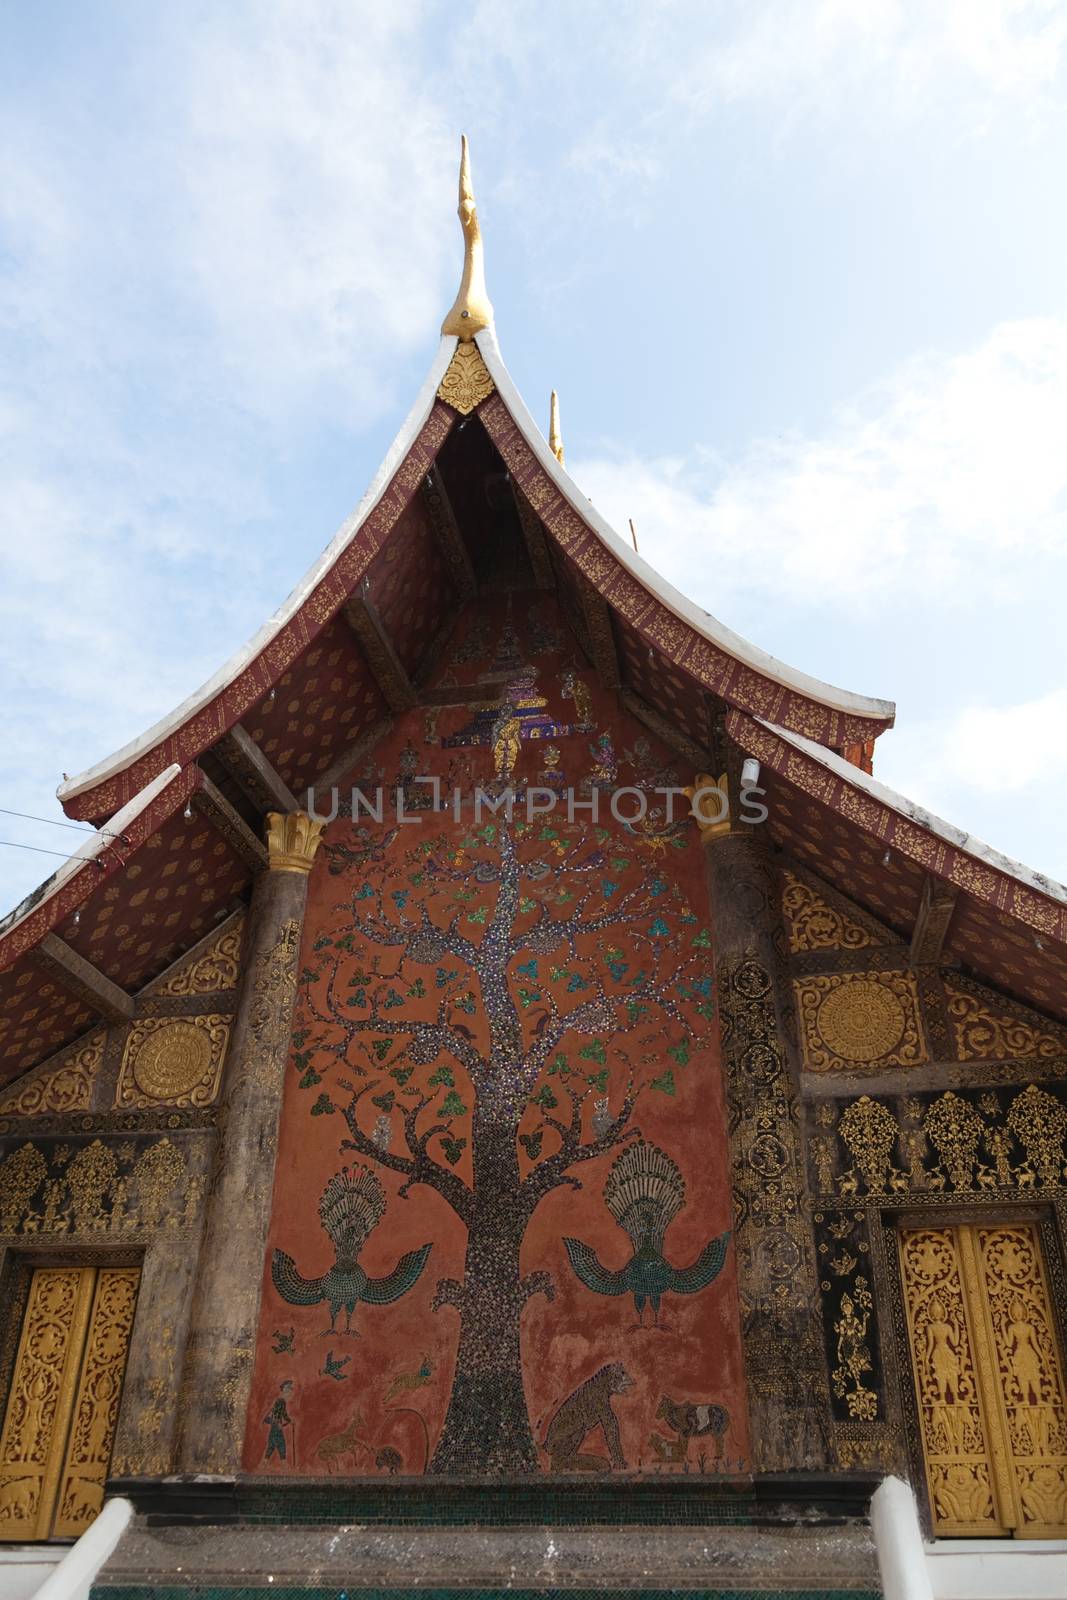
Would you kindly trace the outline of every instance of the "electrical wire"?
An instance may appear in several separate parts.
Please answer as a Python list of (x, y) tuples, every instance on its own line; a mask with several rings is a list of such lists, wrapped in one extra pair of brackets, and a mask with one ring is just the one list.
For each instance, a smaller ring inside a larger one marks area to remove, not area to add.
[(61, 827), (77, 831), (85, 836), (96, 837), (123, 838), (123, 836), (106, 829), (96, 829), (88, 824), (83, 826), (77, 823), (50, 818), (39, 817), (35, 815), (0, 807), (0, 814), (47, 824), (52, 826)]
[(0, 840), (0, 846), (4, 846), (46, 854), (65, 861), (73, 859), (69, 854), (28, 845), (13, 841)]

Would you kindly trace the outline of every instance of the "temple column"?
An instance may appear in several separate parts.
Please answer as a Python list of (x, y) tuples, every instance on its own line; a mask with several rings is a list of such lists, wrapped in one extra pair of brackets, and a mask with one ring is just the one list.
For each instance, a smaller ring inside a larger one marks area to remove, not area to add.
[(269, 1224), (278, 1128), (289, 1048), (308, 879), (323, 826), (301, 812), (268, 815), (269, 868), (256, 879), (251, 900), (237, 1007), (228, 1051), (220, 1107), (218, 1144), (200, 1254), (185, 1361), (176, 1467), (179, 1472), (231, 1476), (239, 1470), (253, 1365), (265, 1249)]
[[(831, 1461), (829, 1399), (818, 1306), (816, 1256), (807, 1204), (797, 1085), (797, 1045), (790, 981), (785, 959), (778, 879), (764, 826), (738, 822), (739, 771), (718, 780), (702, 774), (692, 792), (707, 865), (715, 955), (721, 1047), (728, 1111), (739, 1287), (754, 1471), (766, 1473), (825, 1469)], [(731, 748), (730, 765), (739, 769), (740, 761)]]

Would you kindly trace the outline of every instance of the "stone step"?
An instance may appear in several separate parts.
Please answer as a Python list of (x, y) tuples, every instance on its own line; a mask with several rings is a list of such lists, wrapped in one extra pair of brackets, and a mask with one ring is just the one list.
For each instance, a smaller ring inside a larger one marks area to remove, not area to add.
[(822, 1600), (873, 1600), (880, 1594), (871, 1529), (861, 1523), (781, 1526), (617, 1526), (333, 1525), (158, 1525), (142, 1515), (135, 1519), (93, 1585), (93, 1600), (146, 1600), (149, 1595), (223, 1597), (239, 1593), (242, 1600), (298, 1594), (310, 1596), (410, 1595), (414, 1590), (443, 1595), (507, 1594), (510, 1600), (557, 1590), (604, 1600), (611, 1594), (731, 1596), (820, 1596)]

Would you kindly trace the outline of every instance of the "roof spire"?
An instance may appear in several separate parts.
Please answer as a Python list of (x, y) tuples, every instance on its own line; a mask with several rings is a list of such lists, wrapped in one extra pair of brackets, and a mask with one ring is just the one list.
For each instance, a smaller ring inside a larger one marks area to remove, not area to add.
[(485, 283), (483, 246), (471, 182), (468, 141), (464, 134), (461, 138), (461, 156), (458, 213), (464, 237), (464, 265), (460, 287), (453, 306), (442, 324), (442, 334), (456, 336), (463, 341), (471, 341), (478, 332), (493, 324), (493, 311)]
[(558, 394), (554, 389), (551, 393), (550, 408), (549, 446), (561, 466), (565, 463), (564, 449), (560, 427), (559, 407)]

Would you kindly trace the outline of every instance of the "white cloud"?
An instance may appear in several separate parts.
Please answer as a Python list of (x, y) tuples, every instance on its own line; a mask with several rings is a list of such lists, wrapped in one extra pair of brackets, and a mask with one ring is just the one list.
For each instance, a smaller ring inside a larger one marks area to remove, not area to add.
[[(50, 793), (64, 766), (76, 771), (139, 732), (180, 700), (272, 612), (302, 565), (268, 489), (270, 458), (329, 430), (356, 431), (411, 402), (410, 354), (429, 353), (461, 259), (453, 211), (459, 138), (421, 70), (423, 7), (281, 0), (276, 5), (143, 10), (110, 45), (111, 99), (100, 107), (98, 64), (63, 60), (30, 92), (8, 95), (0, 114), (0, 336), (0, 512), (5, 581), (0, 586), (0, 670), (7, 708), (0, 791), (10, 807), (59, 816)], [(0, 851), (0, 909), (48, 871), (48, 859)], [(69, 836), (17, 825), (17, 838), (61, 851)], [(315, 529), (316, 549), (332, 534), (329, 523)]]
[(1059, 0), (881, 0), (770, 0), (762, 5), (735, 5), (728, 26), (677, 58), (684, 64), (673, 73), (673, 94), (679, 105), (696, 114), (721, 103), (776, 102), (793, 122), (800, 114), (826, 118), (859, 99), (887, 103), (897, 114), (916, 114), (942, 102), (947, 91), (967, 102), (968, 115), (981, 124), (989, 119), (983, 97), (1030, 100), (1050, 86), (1060, 68), (1067, 39), (1067, 7)]
[(791, 435), (757, 442), (740, 460), (724, 465), (698, 453), (648, 462), (605, 454), (574, 462), (575, 478), (617, 529), (635, 519), (643, 554), (671, 580), (722, 616), (733, 594), (755, 593), (796, 603), (851, 605), (856, 599), (921, 594), (936, 583), (940, 595), (966, 601), (976, 584), (988, 585), (992, 562), (1010, 583), (1013, 553), (1063, 549), (1067, 518), (1067, 321), (1050, 318), (1003, 324), (975, 351), (955, 357), (931, 356), (915, 361), (836, 416), (822, 437)]
[(939, 721), (923, 723), (895, 733), (886, 747), (895, 770), (905, 759), (925, 792), (945, 793), (960, 787), (983, 796), (1022, 795), (1067, 780), (1067, 687), (1059, 687), (1028, 701), (1000, 706), (970, 705)]

